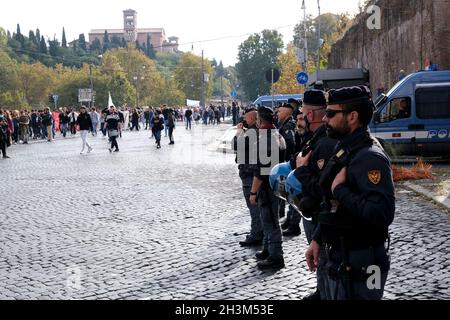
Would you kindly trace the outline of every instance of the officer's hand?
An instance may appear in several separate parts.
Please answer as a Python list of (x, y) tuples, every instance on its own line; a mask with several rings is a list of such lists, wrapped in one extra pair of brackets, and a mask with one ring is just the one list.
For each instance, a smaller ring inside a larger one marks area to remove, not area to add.
[(250, 200), (251, 205), (253, 206), (257, 206), (257, 196), (255, 195), (251, 195), (249, 200)]
[(310, 151), (304, 158), (302, 155), (302, 153), (299, 154), (297, 158), (296, 163), (297, 168), (304, 166), (308, 166), (312, 153), (312, 151)]
[(346, 167), (344, 167), (335, 178), (333, 182), (331, 190), (333, 194), (335, 189), (335, 188), (340, 185), (345, 183), (346, 181)]
[(315, 241), (313, 240), (305, 255), (306, 257), (306, 261), (310, 271), (315, 272), (319, 264), (319, 256), (320, 248), (319, 244)]

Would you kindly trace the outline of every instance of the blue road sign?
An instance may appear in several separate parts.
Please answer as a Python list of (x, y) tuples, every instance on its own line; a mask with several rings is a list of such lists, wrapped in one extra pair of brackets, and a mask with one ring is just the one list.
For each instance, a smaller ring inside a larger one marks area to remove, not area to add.
[(59, 96), (57, 95), (53, 95), (53, 96), (55, 103), (57, 103)]
[(297, 74), (296, 78), (298, 83), (302, 85), (306, 84), (308, 82), (309, 78), (307, 74), (308, 73), (302, 72), (301, 72)]
[(230, 95), (232, 95), (230, 96), (234, 98), (237, 97), (238, 94), (237, 93), (235, 90), (233, 90)]

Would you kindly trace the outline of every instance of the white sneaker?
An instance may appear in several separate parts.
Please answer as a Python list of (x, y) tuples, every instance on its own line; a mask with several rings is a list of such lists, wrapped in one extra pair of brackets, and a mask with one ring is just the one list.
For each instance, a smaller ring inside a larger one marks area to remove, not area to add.
[(93, 150), (93, 148), (91, 147), (89, 147), (87, 153), (91, 153)]
[(81, 153), (80, 151), (80, 155), (84, 155), (84, 154), (83, 150)]

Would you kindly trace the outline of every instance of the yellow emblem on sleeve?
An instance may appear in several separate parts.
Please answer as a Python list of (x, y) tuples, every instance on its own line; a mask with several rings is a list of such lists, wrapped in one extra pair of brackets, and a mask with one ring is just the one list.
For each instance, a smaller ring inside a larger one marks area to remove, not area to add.
[(374, 184), (377, 185), (380, 183), (381, 179), (381, 171), (377, 170), (371, 170), (373, 171), (369, 171), (368, 174), (369, 181)]

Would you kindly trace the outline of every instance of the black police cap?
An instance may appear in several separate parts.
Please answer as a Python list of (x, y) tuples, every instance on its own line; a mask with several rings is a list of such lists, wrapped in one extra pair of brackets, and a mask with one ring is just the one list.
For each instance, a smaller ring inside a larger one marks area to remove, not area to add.
[(328, 92), (328, 104), (331, 105), (339, 104), (342, 105), (351, 105), (351, 108), (347, 111), (357, 111), (360, 117), (361, 122), (365, 127), (369, 124), (373, 116), (374, 108), (374, 104), (371, 98), (371, 92), (367, 86), (356, 86), (352, 87), (346, 87), (339, 89), (335, 90), (333, 89)]
[(252, 112), (257, 111), (257, 108), (252, 106), (253, 107), (248, 107), (244, 110), (244, 114), (246, 114)]
[(367, 86), (354, 86), (352, 87), (346, 87), (338, 89), (331, 89), (328, 93), (328, 105), (342, 104), (346, 104), (362, 102), (367, 102), (371, 101), (371, 92)]
[(269, 122), (274, 122), (274, 114), (273, 110), (267, 107), (263, 106), (262, 106), (258, 108), (258, 116), (262, 119)]
[(324, 91), (315, 89), (310, 89), (312, 90), (309, 90), (304, 93), (303, 104), (305, 104), (315, 106), (321, 106), (326, 107), (327, 103)]
[(299, 101), (293, 98), (289, 98), (288, 101), (289, 105), (290, 103), (294, 103), (298, 105), (301, 103)]
[(288, 108), (292, 110), (293, 111), (294, 111), (294, 107), (290, 104), (288, 103), (283, 104), (281, 107), (284, 108)]

